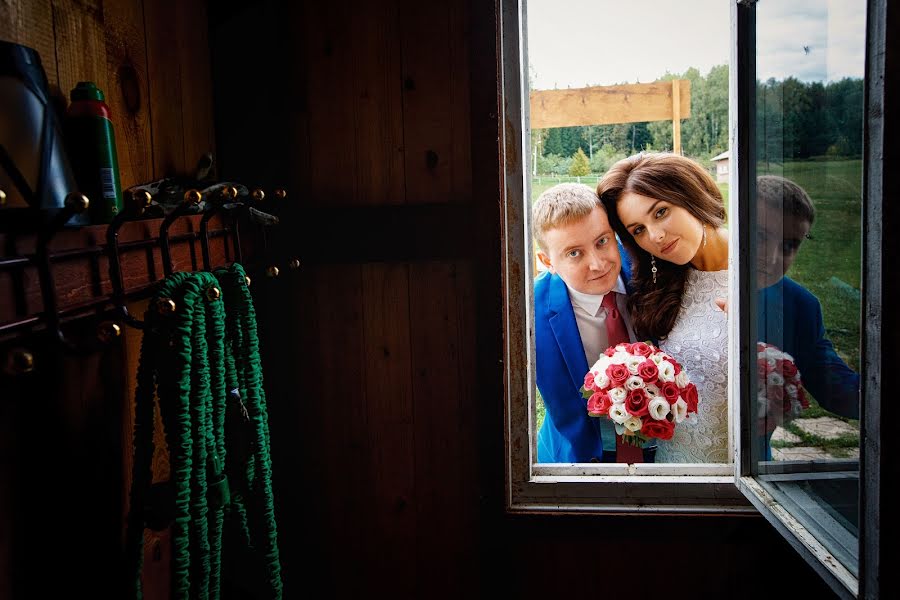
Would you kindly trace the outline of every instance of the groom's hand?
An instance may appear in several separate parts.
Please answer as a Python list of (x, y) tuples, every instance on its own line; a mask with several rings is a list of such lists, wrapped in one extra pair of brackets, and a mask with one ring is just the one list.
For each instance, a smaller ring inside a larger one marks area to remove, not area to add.
[(727, 299), (725, 298), (716, 298), (714, 301), (718, 308), (724, 312), (728, 313), (728, 308)]

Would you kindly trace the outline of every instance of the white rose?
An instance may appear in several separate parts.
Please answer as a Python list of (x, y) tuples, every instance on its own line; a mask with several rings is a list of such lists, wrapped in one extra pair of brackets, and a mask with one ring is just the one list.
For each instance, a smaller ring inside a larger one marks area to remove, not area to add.
[(663, 382), (675, 382), (675, 369), (673, 364), (667, 360), (663, 360), (658, 366), (659, 376), (659, 380)]
[(614, 403), (619, 404), (624, 403), (627, 394), (626, 390), (622, 387), (616, 387), (611, 389), (608, 393), (610, 397)]
[(765, 393), (765, 391), (761, 391), (757, 396), (758, 416), (762, 417), (766, 416), (768, 411), (768, 399)]
[(609, 379), (604, 373), (595, 374), (595, 386), (601, 389), (607, 387), (610, 383)]
[(647, 393), (650, 397), (657, 396), (661, 395), (660, 389), (656, 385), (652, 384), (646, 384), (645, 389)]
[(624, 426), (624, 425), (619, 424), (614, 422), (613, 424), (617, 435), (624, 435), (624, 434), (626, 430)]
[(611, 420), (619, 424), (624, 424), (627, 419), (632, 416), (625, 410), (624, 404), (613, 404), (610, 408), (608, 413)]
[(639, 377), (635, 375), (632, 375), (626, 380), (625, 385), (626, 390), (631, 390), (644, 388), (645, 384), (643, 380)]
[(798, 387), (793, 384), (786, 384), (785, 387), (785, 391), (789, 398), (793, 400), (798, 398)]
[(646, 360), (641, 356), (629, 355), (624, 364), (632, 375), (638, 375), (638, 366)]
[(782, 386), (785, 382), (783, 376), (776, 372), (772, 372), (767, 374), (766, 381), (767, 385), (778, 386)]
[(652, 418), (656, 420), (662, 420), (670, 413), (670, 405), (662, 396), (656, 396), (652, 398), (648, 404), (649, 412)]
[(678, 400), (672, 405), (672, 412), (675, 418), (676, 423), (681, 423), (686, 418), (688, 414), (688, 410), (687, 403), (679, 396)]
[(690, 381), (685, 370), (680, 371), (675, 377), (675, 384), (680, 388), (685, 388)]
[(658, 366), (663, 360), (663, 356), (661, 352), (658, 352), (653, 354), (648, 358)]
[(604, 354), (602, 354), (591, 370), (597, 373), (605, 373), (606, 370), (611, 363), (610, 358)]
[(619, 343), (621, 344), (619, 344), (615, 346), (615, 350), (618, 354), (620, 352), (623, 353), (628, 353), (627, 348), (625, 344)]
[(611, 358), (611, 364), (625, 364), (627, 360), (632, 356), (625, 352), (616, 351)]
[(642, 427), (642, 422), (640, 418), (633, 415), (629, 415), (629, 417), (625, 420), (623, 424), (625, 428), (632, 432), (640, 431)]

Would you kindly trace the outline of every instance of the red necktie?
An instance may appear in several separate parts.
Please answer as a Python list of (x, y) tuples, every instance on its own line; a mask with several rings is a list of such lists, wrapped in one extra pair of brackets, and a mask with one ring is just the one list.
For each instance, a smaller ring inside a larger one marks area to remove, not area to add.
[(614, 346), (620, 343), (630, 343), (629, 336), (623, 318), (616, 305), (616, 292), (610, 292), (604, 295), (602, 302), (602, 306), (606, 311), (606, 316), (605, 323), (607, 331), (608, 345)]
[[(602, 305), (606, 312), (605, 324), (607, 330), (608, 346), (614, 346), (620, 343), (629, 343), (630, 341), (624, 321), (616, 303), (616, 292), (608, 292), (603, 298)], [(616, 435), (616, 463), (639, 463), (643, 462), (642, 448), (623, 443), (620, 435)]]

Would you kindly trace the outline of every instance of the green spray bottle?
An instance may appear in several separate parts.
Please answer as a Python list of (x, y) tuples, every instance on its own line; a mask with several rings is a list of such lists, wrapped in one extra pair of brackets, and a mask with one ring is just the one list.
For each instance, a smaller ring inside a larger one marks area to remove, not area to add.
[(89, 213), (91, 224), (109, 223), (123, 207), (123, 202), (114, 131), (110, 116), (110, 112), (102, 91), (92, 82), (79, 82), (70, 94), (71, 102), (67, 112), (65, 134), (72, 169), (80, 191), (90, 199)]

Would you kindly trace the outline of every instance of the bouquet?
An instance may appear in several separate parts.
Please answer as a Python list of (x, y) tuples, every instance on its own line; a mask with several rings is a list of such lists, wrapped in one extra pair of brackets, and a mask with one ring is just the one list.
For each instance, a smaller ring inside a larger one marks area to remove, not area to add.
[(795, 364), (793, 357), (770, 344), (757, 342), (757, 364), (758, 382), (757, 401), (761, 430), (765, 430), (767, 434), (772, 433), (777, 425), (784, 421), (799, 416), (802, 410), (810, 406), (803, 388), (799, 372)]
[(671, 439), (677, 426), (698, 410), (699, 398), (697, 389), (679, 363), (673, 358), (650, 343), (637, 342), (632, 344), (621, 344), (608, 348), (586, 375), (581, 390), (587, 401), (587, 409), (590, 416), (610, 418), (614, 423), (617, 434), (621, 435), (623, 442), (639, 447), (650, 438)]

